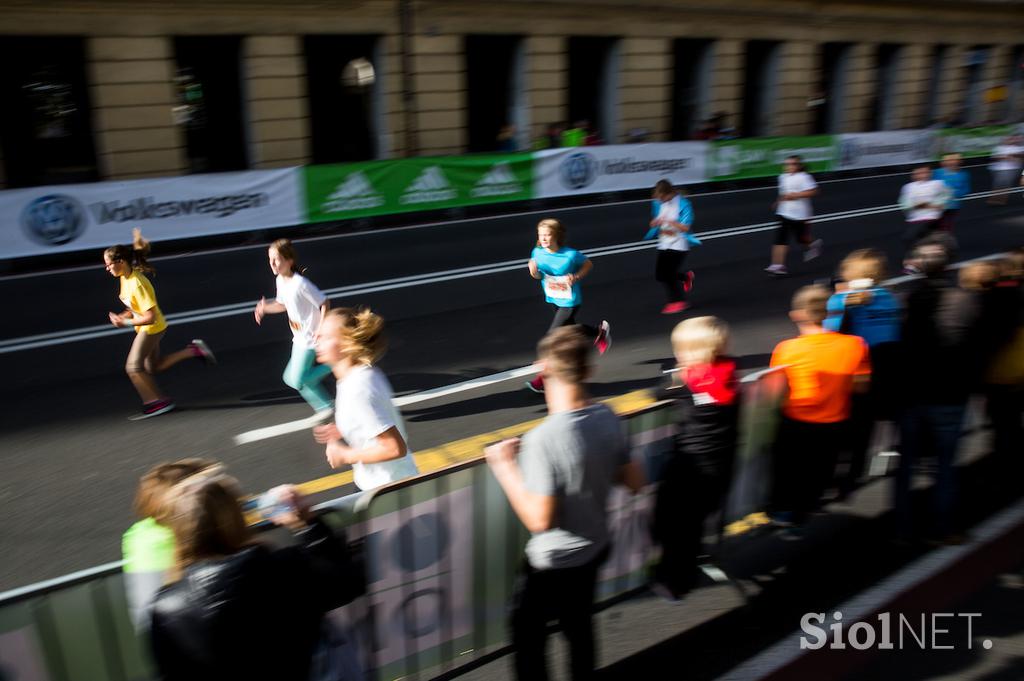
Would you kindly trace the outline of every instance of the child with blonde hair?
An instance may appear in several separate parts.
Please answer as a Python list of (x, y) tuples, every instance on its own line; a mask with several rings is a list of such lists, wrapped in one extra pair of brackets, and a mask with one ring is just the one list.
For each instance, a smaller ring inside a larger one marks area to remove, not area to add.
[(670, 390), (669, 395), (678, 399), (678, 415), (680, 426), (672, 456), (664, 467), (656, 497), (652, 537), (662, 548), (662, 556), (652, 575), (652, 589), (667, 600), (677, 600), (694, 586), (702, 552), (703, 529), (708, 516), (721, 508), (729, 487), (737, 442), (738, 392), (735, 361), (727, 355), (730, 334), (727, 324), (716, 317), (704, 316), (686, 320), (677, 325), (670, 336), (678, 368), (678, 387)]

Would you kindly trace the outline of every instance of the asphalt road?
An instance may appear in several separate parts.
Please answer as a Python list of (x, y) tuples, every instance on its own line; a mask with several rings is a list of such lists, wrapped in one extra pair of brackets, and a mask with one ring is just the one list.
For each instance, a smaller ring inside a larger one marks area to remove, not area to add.
[[(122, 370), (131, 339), (128, 331), (79, 340), (73, 330), (106, 334), (106, 312), (118, 308), (117, 283), (104, 272), (98, 252), (96, 267), (0, 279), (0, 295), (9, 309), (0, 323), (0, 490), (0, 543), (6, 556), (0, 565), (0, 591), (119, 558), (120, 533), (132, 522), (130, 503), (138, 477), (157, 461), (197, 455), (223, 460), (248, 490), (259, 491), (279, 483), (308, 481), (331, 473), (320, 448), (305, 431), (236, 447), (231, 439), (240, 432), (309, 416), (309, 407), (280, 381), (291, 343), (286, 323), (279, 315), (256, 327), (248, 308), (262, 295), (273, 296), (273, 282), (262, 245), (157, 259), (156, 289), (165, 314), (207, 310), (200, 321), (172, 323), (164, 340), (165, 353), (200, 335), (214, 348), (221, 362), (211, 369), (190, 361), (159, 378), (180, 408), (169, 415), (137, 423), (126, 420), (138, 409), (137, 398)], [(391, 350), (381, 364), (400, 396), (527, 365), (550, 317), (539, 288), (524, 270), (540, 214), (520, 215), (308, 240), (297, 244), (309, 277), (325, 290), (348, 287), (333, 305), (369, 305), (387, 318)], [(820, 221), (815, 230), (827, 242), (824, 257), (808, 264), (791, 257), (789, 278), (771, 280), (763, 272), (771, 240), (770, 188), (694, 196), (697, 234), (753, 225), (709, 238), (687, 263), (698, 273), (691, 314), (716, 314), (733, 325), (733, 350), (746, 368), (763, 367), (774, 344), (794, 332), (785, 313), (797, 287), (830, 276), (841, 257), (854, 248), (873, 246), (886, 250), (896, 264), (901, 250), (902, 216), (893, 211)], [(663, 294), (653, 278), (654, 251), (631, 249), (646, 231), (648, 204), (631, 203), (549, 211), (568, 225), (570, 245), (596, 254), (594, 274), (585, 281), (583, 321), (611, 321), (615, 346), (601, 360), (592, 391), (601, 397), (653, 385), (670, 356), (668, 333), (678, 319), (659, 315)], [(514, 380), (403, 409), (414, 451), (542, 416), (544, 403)], [(1024, 203), (1016, 196), (1008, 208), (992, 208), (971, 200), (959, 219), (960, 259), (990, 254), (1024, 243)], [(905, 174), (828, 182), (814, 205), (818, 214), (830, 214), (893, 204)], [(12, 339), (71, 333), (71, 341), (10, 351)], [(988, 189), (988, 176), (979, 168), (974, 179), (975, 189)], [(242, 305), (240, 313), (209, 311), (212, 307)]]

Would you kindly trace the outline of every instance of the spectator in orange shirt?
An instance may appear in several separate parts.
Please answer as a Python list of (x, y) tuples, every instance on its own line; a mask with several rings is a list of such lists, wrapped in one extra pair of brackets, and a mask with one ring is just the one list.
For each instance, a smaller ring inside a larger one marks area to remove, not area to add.
[(776, 438), (773, 465), (774, 472), (773, 517), (782, 524), (801, 525), (817, 504), (823, 491), (831, 479), (850, 415), (852, 393), (867, 390), (871, 370), (867, 344), (860, 337), (827, 331), (824, 327), (830, 290), (820, 286), (808, 286), (798, 290), (793, 299), (790, 317), (797, 326), (800, 336), (777, 344), (771, 359), (771, 367), (784, 367), (789, 390), (782, 407), (782, 417)]

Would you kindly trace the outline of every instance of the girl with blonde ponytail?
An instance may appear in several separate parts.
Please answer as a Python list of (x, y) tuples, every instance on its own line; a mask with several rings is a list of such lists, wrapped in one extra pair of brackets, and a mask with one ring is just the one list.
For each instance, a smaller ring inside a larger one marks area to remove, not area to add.
[(321, 325), (316, 351), (318, 361), (330, 366), (337, 381), (337, 394), (335, 404), (335, 423), (317, 427), (314, 431), (316, 441), (326, 445), (326, 456), (329, 464), (333, 469), (348, 464), (352, 466), (355, 484), (363, 491), (419, 474), (408, 445), (404, 424), (392, 401), (393, 391), (385, 375), (375, 364), (384, 354), (386, 347), (383, 318), (368, 309), (337, 308), (330, 311)]
[(168, 412), (175, 407), (173, 401), (161, 393), (153, 376), (186, 359), (199, 358), (211, 365), (217, 361), (204, 340), (195, 339), (183, 349), (166, 356), (161, 356), (160, 343), (168, 325), (157, 302), (155, 291), (146, 273), (152, 274), (155, 270), (147, 261), (150, 248), (149, 242), (143, 238), (140, 230), (136, 228), (133, 232), (133, 243), (129, 245), (118, 245), (107, 248), (103, 255), (106, 272), (120, 280), (119, 298), (125, 306), (120, 313), (110, 312), (107, 317), (112, 325), (119, 328), (132, 327), (136, 333), (126, 364), (126, 371), (143, 403), (142, 413), (131, 419), (147, 418)]

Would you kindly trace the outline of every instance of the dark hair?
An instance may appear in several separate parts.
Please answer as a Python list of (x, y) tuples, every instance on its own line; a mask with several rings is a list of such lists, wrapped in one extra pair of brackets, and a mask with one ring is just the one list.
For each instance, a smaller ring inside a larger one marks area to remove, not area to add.
[(107, 248), (104, 252), (104, 257), (113, 262), (127, 262), (134, 269), (147, 273), (154, 273), (155, 269), (148, 263), (147, 257), (150, 251), (150, 243), (142, 237), (141, 229), (133, 228), (133, 242), (129, 245), (117, 245)]
[(798, 166), (798, 170), (802, 172), (805, 171), (805, 165), (801, 155), (793, 154), (786, 157), (786, 161), (792, 160)]

